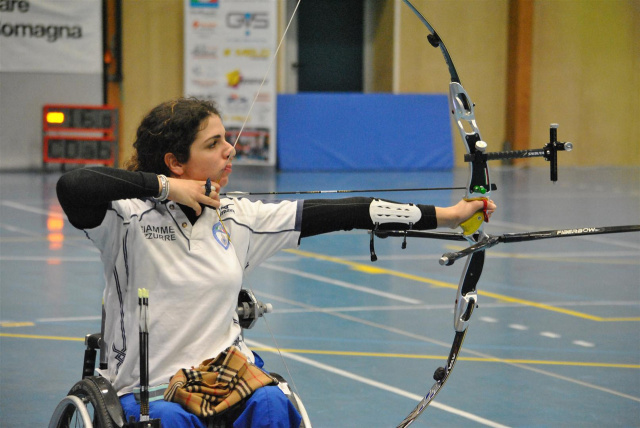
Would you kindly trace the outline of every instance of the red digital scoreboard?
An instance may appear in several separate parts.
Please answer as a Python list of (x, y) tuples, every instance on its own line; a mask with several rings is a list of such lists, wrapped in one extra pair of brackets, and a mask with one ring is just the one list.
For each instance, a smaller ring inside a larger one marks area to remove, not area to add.
[(117, 137), (117, 109), (110, 106), (97, 106), (50, 104), (43, 107), (43, 163), (99, 164), (115, 166), (118, 144)]

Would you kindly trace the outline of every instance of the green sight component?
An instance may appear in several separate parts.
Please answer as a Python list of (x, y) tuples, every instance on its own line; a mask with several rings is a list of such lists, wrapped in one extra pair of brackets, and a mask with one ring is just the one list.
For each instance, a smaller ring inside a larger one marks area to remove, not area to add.
[(478, 193), (485, 194), (486, 193), (486, 189), (482, 186), (481, 186), (478, 185), (473, 187), (473, 191), (474, 193)]

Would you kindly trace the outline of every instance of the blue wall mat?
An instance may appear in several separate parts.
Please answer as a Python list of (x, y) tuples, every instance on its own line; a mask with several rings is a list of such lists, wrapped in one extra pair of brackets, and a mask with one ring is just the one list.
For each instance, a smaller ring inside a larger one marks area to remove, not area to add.
[(285, 171), (354, 171), (377, 170), (427, 170), (448, 169), (453, 167), (453, 152), (451, 128), (447, 96), (438, 94), (401, 94), (317, 93), (279, 94), (277, 109), (277, 140), (279, 169)]

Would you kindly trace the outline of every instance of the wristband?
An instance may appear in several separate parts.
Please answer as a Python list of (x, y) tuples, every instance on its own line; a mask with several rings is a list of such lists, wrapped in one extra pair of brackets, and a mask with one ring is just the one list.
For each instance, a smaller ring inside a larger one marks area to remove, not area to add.
[(160, 180), (161, 184), (161, 189), (160, 194), (156, 197), (154, 198), (155, 200), (160, 202), (164, 201), (168, 198), (169, 192), (169, 182), (166, 176), (164, 175), (159, 175), (157, 176)]

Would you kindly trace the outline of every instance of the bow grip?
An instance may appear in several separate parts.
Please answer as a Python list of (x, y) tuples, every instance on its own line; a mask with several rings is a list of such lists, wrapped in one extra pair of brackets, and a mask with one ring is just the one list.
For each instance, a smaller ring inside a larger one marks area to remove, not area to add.
[(465, 198), (464, 201), (472, 201), (481, 200), (484, 202), (484, 206), (482, 210), (478, 210), (474, 215), (460, 224), (461, 229), (462, 228), (464, 236), (468, 236), (472, 235), (482, 226), (483, 222), (488, 222), (488, 218), (486, 212), (488, 199), (483, 197), (481, 198)]

